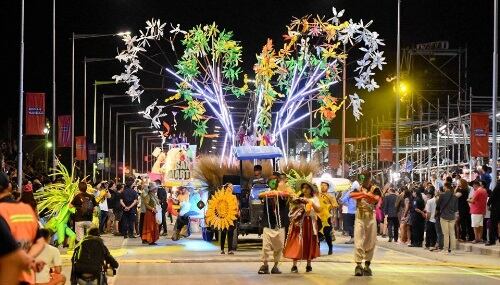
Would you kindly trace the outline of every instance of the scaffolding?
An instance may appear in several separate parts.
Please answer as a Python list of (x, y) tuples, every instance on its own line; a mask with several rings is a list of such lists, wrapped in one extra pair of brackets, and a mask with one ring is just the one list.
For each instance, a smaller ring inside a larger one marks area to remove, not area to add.
[[(400, 157), (397, 159), (402, 173), (407, 173), (408, 179), (420, 181), (429, 179), (431, 175), (463, 169), (463, 173), (468, 173), (480, 163), (490, 163), (479, 158), (472, 158), (470, 152), (470, 114), (476, 112), (491, 112), (491, 96), (475, 95), (467, 80), (467, 48), (449, 49), (448, 42), (434, 42), (403, 50), (402, 65), (402, 80), (410, 80), (414, 86), (401, 104), (400, 133), (399, 151)], [(376, 117), (363, 120), (356, 125), (356, 138), (351, 146), (355, 153), (351, 160), (351, 168), (359, 172), (369, 168), (378, 174), (388, 174), (396, 169), (395, 163), (379, 162), (378, 156), (379, 134), (382, 129), (395, 130), (395, 118)], [(494, 141), (490, 136), (490, 144)]]

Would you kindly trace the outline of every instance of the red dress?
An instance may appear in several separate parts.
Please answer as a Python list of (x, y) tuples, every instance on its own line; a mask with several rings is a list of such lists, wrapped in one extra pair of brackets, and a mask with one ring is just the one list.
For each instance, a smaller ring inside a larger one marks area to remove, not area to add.
[(142, 240), (144, 240), (148, 242), (148, 243), (152, 243), (156, 242), (159, 238), (159, 227), (157, 223), (156, 222), (156, 217), (155, 213), (151, 210), (148, 209), (145, 214), (144, 219), (143, 231), (142, 236)]
[(304, 212), (301, 218), (296, 220), (291, 223), (283, 254), (287, 258), (295, 260), (311, 260), (320, 256), (320, 252), (318, 236), (313, 225), (316, 221), (309, 215)]

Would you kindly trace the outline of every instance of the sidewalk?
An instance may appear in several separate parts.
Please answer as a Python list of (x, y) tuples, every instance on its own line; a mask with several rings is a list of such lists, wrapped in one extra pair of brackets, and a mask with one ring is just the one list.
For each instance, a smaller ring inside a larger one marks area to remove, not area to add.
[[(379, 236), (378, 239), (377, 246), (387, 249), (413, 255), (430, 260), (443, 262), (451, 266), (456, 265), (471, 267), (472, 268), (490, 266), (496, 268), (500, 268), (500, 256), (497, 251), (495, 255), (483, 255), (479, 249), (480, 245), (477, 245), (477, 249), (470, 251), (465, 251), (462, 244), (452, 255), (448, 255), (441, 252), (432, 252), (423, 248), (408, 247), (407, 245), (393, 242), (389, 243), (387, 238), (383, 238)], [(497, 250), (499, 250), (499, 246), (493, 246), (493, 248), (482, 246), (488, 250), (483, 252), (493, 253)]]
[(500, 245), (498, 242), (496, 245), (490, 246), (486, 246), (484, 243), (480, 244), (465, 243), (457, 242), (458, 249), (466, 252), (470, 252), (482, 255), (488, 255), (498, 257), (500, 257)]

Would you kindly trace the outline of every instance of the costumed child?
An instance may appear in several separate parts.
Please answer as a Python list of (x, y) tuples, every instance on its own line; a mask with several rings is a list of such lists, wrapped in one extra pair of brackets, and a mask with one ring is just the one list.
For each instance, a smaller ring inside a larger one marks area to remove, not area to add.
[[(291, 192), (288, 187), (278, 187), (278, 176), (271, 176), (268, 180), (269, 190), (259, 194), (259, 198), (263, 200), (264, 206), (262, 221), (263, 229), (262, 238), (263, 242), (262, 247), (262, 260), (263, 264), (259, 269), (258, 274), (282, 274), (278, 267), (283, 252), (285, 237), (285, 228), (287, 228), (289, 223), (287, 202)], [(270, 272), (268, 263), (272, 253), (274, 265)]]
[[(363, 173), (364, 179), (362, 184), (360, 190), (356, 190), (350, 193), (350, 197), (356, 200), (356, 210), (354, 236), (354, 258), (356, 263), (355, 276), (372, 276), (372, 271), (370, 268), (371, 261), (373, 257), (377, 238), (377, 224), (375, 214), (375, 207), (380, 198), (381, 193), (379, 188), (372, 183), (370, 171)], [(363, 259), (365, 262), (365, 267), (362, 267)]]
[(334, 195), (333, 187), (333, 183), (326, 179), (322, 179), (320, 184), (321, 190), (319, 197), (321, 208), (321, 210), (318, 215), (318, 223), (319, 235), (323, 236), (328, 246), (328, 255), (331, 255), (333, 252), (333, 246), (332, 242), (334, 239), (333, 230), (333, 226), (334, 210), (338, 207), (338, 203)]
[(284, 250), (284, 256), (293, 260), (293, 265), (291, 269), (291, 273), (298, 273), (297, 260), (307, 260), (306, 272), (312, 272), (311, 261), (320, 256), (317, 222), (317, 214), (321, 209), (320, 203), (317, 194), (317, 186), (308, 181), (304, 180), (302, 181), (297, 181), (296, 186), (301, 193), (298, 197), (294, 197), (292, 201), (292, 208), (290, 214), (290, 228)]

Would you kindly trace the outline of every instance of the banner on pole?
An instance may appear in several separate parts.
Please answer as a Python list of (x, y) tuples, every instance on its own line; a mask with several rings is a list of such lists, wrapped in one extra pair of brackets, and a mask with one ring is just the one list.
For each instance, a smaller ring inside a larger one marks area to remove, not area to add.
[(329, 153), (328, 157), (329, 165), (332, 169), (337, 169), (340, 165), (340, 157), (341, 153), (340, 146), (339, 144), (330, 144), (329, 147)]
[(379, 155), (379, 161), (383, 161), (392, 162), (393, 160), (393, 144), (392, 140), (393, 136), (393, 131), (391, 130), (381, 130), (380, 133)]
[(471, 156), (476, 157), (489, 157), (489, 144), (488, 140), (489, 134), (489, 113), (471, 113)]
[(26, 93), (25, 118), (26, 124), (26, 128), (25, 135), (44, 135), (43, 131), (45, 127), (45, 93)]
[(58, 141), (57, 146), (60, 147), (72, 147), (71, 142), (72, 144), (71, 137), (71, 115), (64, 115), (62, 116), (58, 116)]
[(77, 136), (79, 137), (75, 137), (75, 146), (76, 156), (76, 160), (85, 160), (87, 159), (87, 155), (86, 138), (85, 136)]

